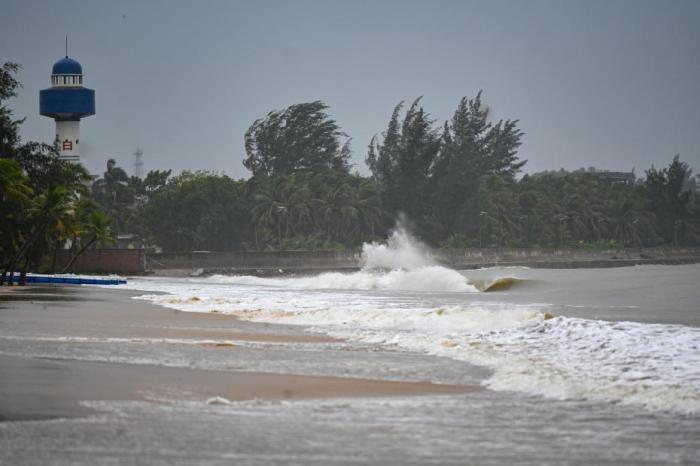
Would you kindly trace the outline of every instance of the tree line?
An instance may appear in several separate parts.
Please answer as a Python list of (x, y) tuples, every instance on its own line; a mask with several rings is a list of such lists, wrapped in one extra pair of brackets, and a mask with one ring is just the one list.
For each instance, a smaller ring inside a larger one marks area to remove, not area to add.
[[(455, 248), (507, 246), (516, 247), (629, 247), (700, 244), (700, 202), (691, 168), (676, 155), (666, 168), (646, 170), (644, 180), (622, 182), (599, 171), (551, 172), (519, 176), (526, 162), (517, 156), (523, 135), (516, 120), (491, 121), (480, 92), (473, 99), (461, 98), (451, 119), (439, 127), (417, 98), (405, 111), (403, 102), (394, 107), (385, 131), (371, 140), (365, 160), (372, 174), (366, 177), (350, 171), (350, 140), (328, 113), (324, 102), (300, 103), (255, 121), (245, 134), (246, 158), (243, 163), (254, 175), (246, 180), (234, 180), (225, 175), (202, 171), (170, 176), (170, 172), (153, 171), (143, 180), (129, 176), (111, 160), (103, 177), (96, 182), (92, 197), (111, 214), (123, 231), (139, 233), (149, 244), (173, 251), (200, 250), (270, 250), (355, 248), (364, 242), (383, 240), (400, 214), (408, 218), (413, 230), (426, 242), (436, 247)], [(125, 192), (106, 196), (104, 192)]]
[[(302, 103), (271, 112), (252, 123), (245, 135), (245, 165), (253, 176), (237, 180), (216, 172), (186, 171), (174, 176), (170, 170), (152, 170), (143, 178), (130, 176), (110, 158), (103, 174), (94, 180), (82, 166), (58, 161), (54, 147), (32, 142), (22, 144), (17, 133), (22, 120), (14, 120), (6, 106), (0, 106), (0, 215), (2, 219), (0, 266), (5, 273), (39, 269), (56, 270), (56, 254), (68, 246), (74, 259), (89, 246), (108, 245), (117, 235), (137, 235), (147, 247), (168, 251), (332, 249), (351, 248), (384, 239), (399, 215), (406, 215), (415, 233), (432, 246), (452, 248), (507, 246), (524, 247), (623, 247), (700, 244), (700, 201), (690, 167), (677, 156), (663, 169), (650, 168), (637, 183), (620, 182), (593, 171), (521, 174), (526, 162), (517, 155), (524, 136), (515, 119), (493, 121), (479, 91), (475, 97), (460, 99), (452, 116), (441, 125), (424, 108), (420, 97), (406, 106), (402, 101), (392, 111), (385, 130), (370, 140), (365, 161), (372, 175), (363, 176), (351, 170), (351, 140), (328, 112), (328, 106), (320, 101)], [(20, 84), (13, 78), (18, 66), (6, 63), (0, 75), (1, 103), (15, 95)]]

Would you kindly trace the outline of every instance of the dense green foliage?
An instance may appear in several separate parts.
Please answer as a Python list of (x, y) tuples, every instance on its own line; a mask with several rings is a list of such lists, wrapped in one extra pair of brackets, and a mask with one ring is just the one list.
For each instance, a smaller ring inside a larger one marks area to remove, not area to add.
[[(185, 172), (163, 183), (143, 196), (132, 194), (123, 198), (142, 199), (131, 204), (121, 204), (113, 219), (128, 219), (121, 232), (137, 233), (150, 244), (172, 251), (205, 250), (306, 249), (339, 248), (361, 244), (363, 240), (377, 239), (384, 234), (390, 219), (382, 217), (377, 184), (366, 178), (340, 171), (325, 171), (321, 173), (301, 173), (283, 176), (259, 176), (246, 180), (234, 180), (224, 175), (201, 171)], [(137, 189), (138, 183), (124, 184), (125, 189)], [(105, 183), (103, 178), (96, 181), (95, 185)]]
[[(601, 248), (615, 246), (700, 245), (700, 200), (690, 168), (677, 157), (664, 169), (651, 168), (640, 181), (621, 180), (596, 170), (547, 172), (519, 177), (525, 162), (517, 157), (523, 136), (516, 120), (491, 121), (480, 92), (474, 99), (461, 98), (451, 119), (438, 126), (417, 98), (404, 112), (403, 102), (394, 108), (385, 131), (370, 142), (366, 161), (372, 176), (349, 173), (349, 140), (321, 102), (300, 103), (255, 121), (245, 135), (246, 165), (254, 174), (249, 180), (234, 180), (223, 174), (199, 171), (171, 176), (171, 171), (150, 171), (144, 179), (130, 176), (110, 158), (102, 176), (95, 179), (89, 190), (88, 175), (81, 166), (59, 162), (52, 147), (34, 143), (21, 144), (16, 131), (20, 124), (3, 105), (0, 109), (0, 198), (2, 267), (6, 270), (50, 263), (50, 255), (69, 242), (76, 254), (108, 240), (112, 234), (139, 239), (144, 246), (173, 251), (212, 250), (329, 249), (358, 247), (364, 242), (384, 239), (398, 217), (404, 215), (420, 237), (431, 245), (452, 248), (505, 246)], [(5, 65), (0, 78), (2, 100), (13, 96), (19, 85), (13, 77), (16, 65)]]
[(142, 183), (111, 164), (92, 189), (96, 201), (111, 213), (115, 225), (123, 232), (139, 233), (148, 243), (168, 250), (307, 249), (357, 247), (364, 242), (383, 238), (399, 216), (404, 215), (422, 239), (435, 246), (454, 248), (504, 246), (582, 247), (587, 248), (649, 246), (668, 244), (700, 244), (700, 202), (689, 167), (676, 157), (667, 168), (647, 170), (645, 181), (621, 182), (599, 171), (551, 172), (516, 178), (525, 163), (516, 155), (523, 136), (515, 120), (490, 121), (480, 93), (474, 99), (461, 98), (453, 117), (440, 128), (416, 99), (402, 116), (403, 103), (395, 106), (384, 134), (371, 140), (366, 161), (373, 176), (365, 177), (347, 172), (347, 150), (340, 145), (341, 127), (325, 113), (326, 105), (320, 102), (295, 105), (253, 123), (246, 136), (247, 166), (255, 175), (249, 180), (233, 180), (223, 175), (205, 172), (185, 173), (168, 181), (169, 172), (151, 172)]
[(186, 171), (170, 180), (168, 184), (153, 193), (142, 214), (145, 220), (145, 229), (158, 240), (157, 245), (170, 250), (231, 250), (240, 248), (242, 241), (248, 236), (247, 232), (250, 228), (249, 215), (243, 189), (243, 183), (235, 181), (227, 177), (203, 172), (192, 173)]
[(376, 238), (378, 233), (383, 235), (386, 222), (380, 206), (378, 186), (370, 180), (340, 171), (330, 171), (316, 174), (309, 173), (277, 177), (255, 177), (247, 182), (247, 197), (252, 215), (256, 248), (273, 247), (287, 249), (337, 248), (358, 245), (364, 240)]
[(376, 137), (370, 144), (367, 161), (374, 178), (381, 184), (383, 205), (393, 217), (402, 212), (415, 222), (418, 231), (428, 242), (437, 243), (454, 234), (474, 236), (479, 229), (481, 205), (484, 201), (480, 188), (486, 176), (497, 175), (505, 181), (512, 180), (526, 162), (518, 160), (517, 153), (522, 134), (517, 128), (517, 121), (507, 120), (493, 124), (488, 121), (488, 108), (483, 107), (480, 92), (474, 100), (461, 99), (451, 121), (445, 123), (441, 133), (434, 126), (434, 122), (421, 106), (419, 98), (411, 105), (400, 123), (401, 103), (394, 109), (381, 144)]
[(247, 157), (243, 164), (255, 175), (288, 175), (300, 172), (318, 172), (331, 169), (336, 170), (347, 170), (350, 153), (349, 139), (341, 144), (340, 137), (347, 137), (340, 129), (336, 122), (324, 112), (329, 107), (321, 101), (293, 105), (282, 111), (272, 111), (263, 119), (257, 119), (245, 133), (245, 146)]

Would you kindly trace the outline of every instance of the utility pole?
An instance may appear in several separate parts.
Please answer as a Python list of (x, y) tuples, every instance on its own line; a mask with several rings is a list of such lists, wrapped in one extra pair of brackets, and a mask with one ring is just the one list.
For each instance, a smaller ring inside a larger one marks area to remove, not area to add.
[(143, 153), (140, 148), (137, 147), (136, 151), (133, 154), (135, 158), (134, 165), (134, 176), (138, 177), (139, 178), (143, 178), (143, 163), (142, 159)]

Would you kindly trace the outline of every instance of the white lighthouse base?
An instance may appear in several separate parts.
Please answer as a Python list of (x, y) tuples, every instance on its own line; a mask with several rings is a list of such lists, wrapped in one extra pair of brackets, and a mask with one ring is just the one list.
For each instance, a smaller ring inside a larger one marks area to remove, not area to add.
[(80, 162), (79, 147), (80, 138), (79, 131), (79, 120), (75, 121), (70, 121), (56, 120), (56, 145), (59, 152), (59, 159), (76, 162)]

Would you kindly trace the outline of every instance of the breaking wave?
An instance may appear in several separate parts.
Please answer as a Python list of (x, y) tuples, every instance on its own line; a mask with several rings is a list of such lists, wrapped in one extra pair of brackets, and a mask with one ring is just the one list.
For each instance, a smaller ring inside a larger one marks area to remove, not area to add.
[(405, 349), (458, 359), (493, 369), (494, 373), (484, 384), (495, 390), (516, 391), (557, 399), (584, 399), (641, 405), (652, 410), (667, 410), (688, 413), (700, 413), (700, 369), (695, 362), (700, 355), (697, 343), (700, 339), (700, 329), (669, 325), (656, 325), (626, 322), (619, 323), (552, 316), (535, 308), (518, 306), (495, 308), (470, 306), (399, 313), (370, 309), (348, 315), (340, 310), (283, 313), (272, 316), (264, 312), (249, 315), (245, 312), (236, 315), (253, 320), (308, 325), (336, 337), (397, 346)]
[(212, 281), (220, 283), (244, 285), (315, 290), (383, 290), (433, 292), (478, 292), (477, 288), (469, 283), (465, 277), (456, 271), (439, 266), (427, 266), (414, 269), (396, 269), (387, 271), (363, 270), (353, 273), (326, 273), (315, 276), (288, 278), (264, 278), (248, 276), (228, 276), (218, 275), (210, 277)]
[(362, 250), (362, 255), (363, 269), (368, 270), (416, 269), (422, 268), (436, 265), (426, 246), (413, 237), (406, 229), (399, 226), (392, 233), (388, 239), (386, 244), (378, 243), (364, 243)]
[(185, 311), (224, 313), (249, 321), (299, 325), (338, 338), (383, 345), (460, 360), (492, 369), (493, 373), (483, 384), (495, 390), (515, 391), (555, 399), (584, 399), (642, 406), (651, 410), (665, 410), (691, 414), (700, 414), (700, 346), (700, 329), (676, 325), (617, 322), (554, 316), (542, 305), (477, 302), (437, 307), (397, 294), (390, 296), (331, 291), (309, 294), (302, 290), (272, 290), (268, 287), (227, 286), (193, 290), (174, 285), (169, 291), (179, 295), (154, 295), (142, 297), (159, 304)]
[(209, 279), (218, 283), (303, 289), (422, 291), (420, 292), (478, 292), (477, 288), (469, 282), (465, 276), (454, 270), (436, 264), (428, 250), (428, 248), (401, 227), (393, 231), (386, 244), (376, 243), (364, 243), (362, 251), (362, 270), (354, 273), (326, 273), (315, 276), (292, 278), (263, 278), (248, 276), (236, 276), (214, 275)]
[(473, 280), (469, 282), (480, 291), (485, 292), (505, 291), (518, 286), (520, 286), (528, 281), (528, 280), (508, 276), (489, 280)]
[(363, 248), (363, 269), (355, 273), (328, 273), (310, 277), (272, 278), (218, 276), (181, 282), (130, 281), (129, 288), (169, 292), (141, 297), (162, 305), (186, 311), (222, 313), (253, 321), (302, 325), (335, 337), (390, 346), (457, 359), (490, 368), (494, 373), (483, 383), (492, 389), (514, 391), (556, 399), (584, 399), (638, 405), (653, 410), (666, 410), (695, 414), (700, 414), (700, 329), (687, 326), (607, 321), (553, 316), (546, 305), (486, 301), (478, 291), (505, 291), (525, 282), (514, 277), (469, 282), (462, 274), (436, 264), (427, 249), (403, 230), (397, 229), (386, 244), (366, 244)]

